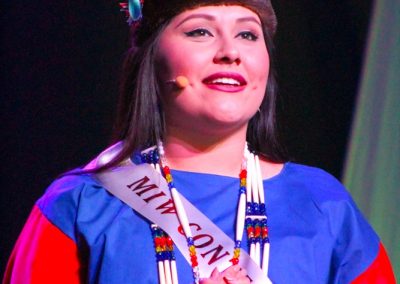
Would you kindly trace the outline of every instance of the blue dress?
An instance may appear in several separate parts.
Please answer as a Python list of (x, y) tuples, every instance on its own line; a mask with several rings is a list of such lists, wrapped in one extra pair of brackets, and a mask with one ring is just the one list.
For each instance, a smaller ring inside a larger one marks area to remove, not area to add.
[[(322, 170), (292, 163), (286, 163), (279, 174), (269, 179), (264, 180), (264, 186), (271, 246), (269, 268), (269, 276), (273, 283), (350, 283), (369, 269), (382, 251), (379, 238), (360, 213), (346, 190), (336, 179)], [(80, 277), (90, 283), (158, 283), (158, 278), (156, 261), (149, 223), (146, 219), (109, 193), (91, 175), (65, 176), (54, 182), (36, 204), (40, 214), (76, 245), (78, 253), (77, 260), (81, 264)], [(174, 170), (172, 173), (176, 187), (185, 197), (228, 235), (234, 240), (235, 222), (239, 190), (239, 178)], [(193, 283), (190, 265), (176, 249), (179, 283)]]

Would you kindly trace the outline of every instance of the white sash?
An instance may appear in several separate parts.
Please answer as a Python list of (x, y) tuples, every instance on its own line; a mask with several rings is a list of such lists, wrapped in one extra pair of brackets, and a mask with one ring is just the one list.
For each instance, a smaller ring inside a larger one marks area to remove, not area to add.
[[(180, 225), (167, 184), (164, 178), (160, 175), (148, 164), (135, 165), (130, 161), (116, 168), (100, 173), (96, 175), (97, 178), (108, 191), (146, 218), (160, 227), (172, 238), (176, 246), (190, 264), (190, 260), (186, 238), (183, 233), (182, 228), (179, 232)], [(210, 276), (213, 269), (216, 267), (221, 271), (227, 268), (232, 264), (228, 261), (232, 258), (232, 254), (234, 247), (234, 241), (231, 239), (203, 214), (180, 194), (181, 199), (190, 221), (193, 236), (196, 248), (201, 278), (206, 278)], [(240, 265), (247, 270), (249, 276), (254, 283), (272, 283), (267, 276), (265, 276), (260, 268), (249, 256), (246, 251), (241, 250), (240, 259)], [(100, 160), (102, 153), (98, 159), (87, 166), (86, 168), (90, 168)]]

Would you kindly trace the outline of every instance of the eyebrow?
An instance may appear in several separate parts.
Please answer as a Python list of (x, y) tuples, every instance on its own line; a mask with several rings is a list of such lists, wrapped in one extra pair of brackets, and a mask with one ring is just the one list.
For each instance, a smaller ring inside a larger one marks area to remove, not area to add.
[(260, 22), (261, 21), (259, 21), (254, 17), (250, 16), (248, 17), (244, 17), (237, 19), (237, 22), (253, 22), (260, 26), (261, 28), (262, 26)]
[(176, 25), (176, 28), (183, 24), (185, 22), (192, 19), (201, 18), (205, 19), (209, 21), (215, 21), (215, 17), (211, 15), (207, 14), (192, 14), (185, 18)]
[[(209, 21), (215, 21), (216, 19), (213, 15), (205, 14), (192, 14), (185, 18), (176, 25), (176, 28), (183, 24), (185, 22), (192, 19), (200, 18), (205, 19)], [(240, 23), (243, 22), (253, 22), (262, 27), (261, 24), (255, 17), (250, 16), (248, 17), (243, 17), (236, 19), (236, 22)]]

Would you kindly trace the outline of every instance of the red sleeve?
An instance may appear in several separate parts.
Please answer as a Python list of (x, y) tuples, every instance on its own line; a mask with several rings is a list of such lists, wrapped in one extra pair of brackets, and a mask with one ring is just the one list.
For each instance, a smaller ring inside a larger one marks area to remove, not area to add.
[(3, 284), (36, 283), (44, 284), (51, 283), (70, 284), (81, 283), (80, 278), (80, 265), (77, 247), (74, 241), (67, 236), (59, 229), (49, 222), (49, 221), (41, 212), (39, 208), (35, 205), (19, 237), (10, 257), (3, 280)]
[(378, 254), (374, 261), (362, 274), (352, 281), (353, 284), (367, 284), (371, 283), (388, 284), (395, 284), (396, 282), (392, 268), (388, 257), (384, 247), (380, 243)]

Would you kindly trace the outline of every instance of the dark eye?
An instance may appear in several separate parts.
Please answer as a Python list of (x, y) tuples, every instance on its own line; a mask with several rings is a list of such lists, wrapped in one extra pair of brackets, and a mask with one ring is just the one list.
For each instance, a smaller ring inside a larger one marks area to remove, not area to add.
[(184, 33), (189, 37), (200, 37), (209, 36), (213, 36), (209, 31), (203, 28), (200, 28), (187, 32)]
[(253, 41), (256, 41), (258, 38), (259, 37), (252, 32), (248, 31), (243, 31), (245, 32), (241, 32), (236, 36), (247, 40)]

